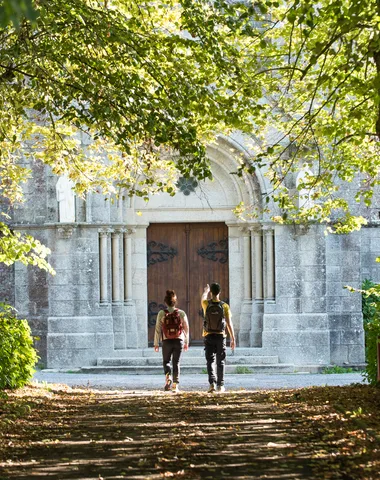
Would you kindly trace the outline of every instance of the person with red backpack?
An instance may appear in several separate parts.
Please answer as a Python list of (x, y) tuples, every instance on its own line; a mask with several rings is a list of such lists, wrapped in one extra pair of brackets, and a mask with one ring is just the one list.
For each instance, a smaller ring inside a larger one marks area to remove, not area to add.
[[(208, 392), (225, 392), (224, 381), (226, 350), (226, 344), (227, 330), (230, 336), (230, 346), (233, 351), (235, 347), (235, 339), (233, 326), (231, 318), (231, 312), (228, 304), (221, 301), (219, 297), (221, 289), (219, 283), (212, 283), (211, 286), (207, 284), (202, 295), (201, 304), (204, 314), (204, 320), (203, 333), (208, 377), (210, 386)], [(208, 300), (208, 295), (211, 291), (211, 299)]]
[[(166, 379), (164, 389), (166, 391), (179, 392), (178, 388), (180, 372), (180, 360), (182, 351), (188, 351), (189, 331), (189, 326), (187, 317), (185, 312), (175, 307), (177, 301), (177, 297), (174, 290), (167, 290), (164, 301), (167, 306), (166, 310), (160, 310), (157, 316), (154, 339), (154, 351), (159, 352), (159, 342), (162, 338), (163, 366)], [(171, 360), (173, 369), (173, 378), (171, 375), (171, 368), (170, 364)]]

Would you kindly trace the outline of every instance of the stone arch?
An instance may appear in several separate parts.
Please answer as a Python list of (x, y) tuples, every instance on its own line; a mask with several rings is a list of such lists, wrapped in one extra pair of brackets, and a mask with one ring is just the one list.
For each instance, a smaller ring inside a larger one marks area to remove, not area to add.
[[(173, 197), (165, 193), (152, 196), (147, 203), (142, 198), (132, 197), (131, 206), (134, 211), (142, 211), (141, 218), (136, 217), (136, 223), (144, 223), (152, 221), (151, 216), (154, 215), (154, 220), (157, 221), (157, 213), (162, 220), (175, 222), (183, 215), (179, 212), (185, 209), (188, 211), (188, 217), (191, 222), (191, 211), (194, 212), (195, 221), (215, 221), (238, 222), (232, 211), (240, 202), (250, 205), (261, 205), (263, 187), (265, 188), (264, 178), (259, 170), (255, 176), (245, 175), (239, 177), (235, 174), (242, 160), (248, 158), (249, 152), (237, 146), (236, 142), (229, 137), (219, 136), (215, 143), (208, 146), (207, 153), (214, 179), (200, 182), (195, 192), (186, 197), (180, 191)], [(171, 219), (164, 212), (171, 212)]]
[(133, 277), (138, 325), (138, 338), (144, 340), (147, 336), (147, 325), (148, 321), (146, 307), (148, 303), (147, 284), (148, 273), (146, 261), (147, 247), (147, 228), (152, 223), (178, 223), (223, 222), (228, 226), (230, 303), (234, 316), (234, 323), (240, 339), (240, 346), (250, 346), (249, 337), (252, 302), (251, 237), (252, 233), (249, 229), (249, 223), (239, 221), (233, 210), (241, 201), (248, 205), (255, 204), (261, 206), (263, 188), (265, 188), (265, 180), (259, 171), (256, 176), (244, 175), (240, 177), (231, 173), (236, 173), (242, 159), (247, 159), (250, 154), (247, 149), (239, 148), (231, 138), (219, 136), (216, 141), (207, 147), (207, 154), (211, 164), (214, 180), (201, 182), (196, 191), (187, 196), (179, 191), (173, 198), (168, 194), (158, 194), (151, 197), (148, 202), (136, 197), (131, 199), (128, 211), (128, 223), (133, 223), (136, 229), (134, 237)]

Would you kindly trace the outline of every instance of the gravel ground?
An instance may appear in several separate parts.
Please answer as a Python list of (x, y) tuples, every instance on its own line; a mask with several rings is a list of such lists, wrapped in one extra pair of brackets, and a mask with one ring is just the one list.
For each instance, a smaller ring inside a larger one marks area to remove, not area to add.
[[(226, 389), (235, 390), (243, 389), (248, 390), (283, 389), (290, 389), (314, 386), (340, 386), (364, 382), (361, 373), (348, 373), (346, 374), (243, 374), (226, 375), (225, 380)], [(120, 389), (130, 391), (142, 390), (146, 391), (153, 390), (161, 390), (164, 383), (164, 375), (134, 375), (112, 374), (91, 374), (63, 373), (41, 370), (34, 375), (34, 381), (65, 384), (72, 387), (76, 386), (87, 387), (95, 389)], [(202, 391), (208, 388), (207, 374), (184, 374), (181, 378), (181, 391)]]

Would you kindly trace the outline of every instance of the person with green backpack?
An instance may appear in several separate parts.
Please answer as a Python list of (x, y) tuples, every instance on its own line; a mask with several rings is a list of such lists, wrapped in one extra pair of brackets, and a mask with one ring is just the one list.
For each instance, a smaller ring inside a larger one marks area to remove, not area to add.
[[(202, 295), (201, 304), (204, 314), (204, 320), (203, 333), (207, 366), (208, 379), (210, 384), (208, 392), (211, 393), (225, 391), (224, 383), (227, 331), (230, 337), (230, 346), (233, 351), (235, 347), (235, 339), (230, 308), (228, 304), (220, 300), (220, 294), (221, 288), (218, 283), (212, 283), (211, 286), (207, 284)], [(208, 299), (208, 295), (211, 291), (211, 299)]]

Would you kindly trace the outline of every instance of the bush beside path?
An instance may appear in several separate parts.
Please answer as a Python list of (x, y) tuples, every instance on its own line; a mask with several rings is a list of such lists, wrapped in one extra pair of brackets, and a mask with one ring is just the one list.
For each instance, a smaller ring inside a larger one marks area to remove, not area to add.
[(375, 479), (380, 477), (379, 426), (380, 390), (359, 384), (333, 387), (313, 387), (298, 389), (249, 391), (237, 390), (218, 395), (195, 392), (176, 394), (150, 390), (131, 391), (72, 388), (65, 385), (36, 384), (8, 393), (8, 398), (0, 399), (0, 479), (26, 478), (87, 479), (117, 479), (121, 478), (142, 479), (176, 478), (297, 479), (309, 478), (346, 479)]

